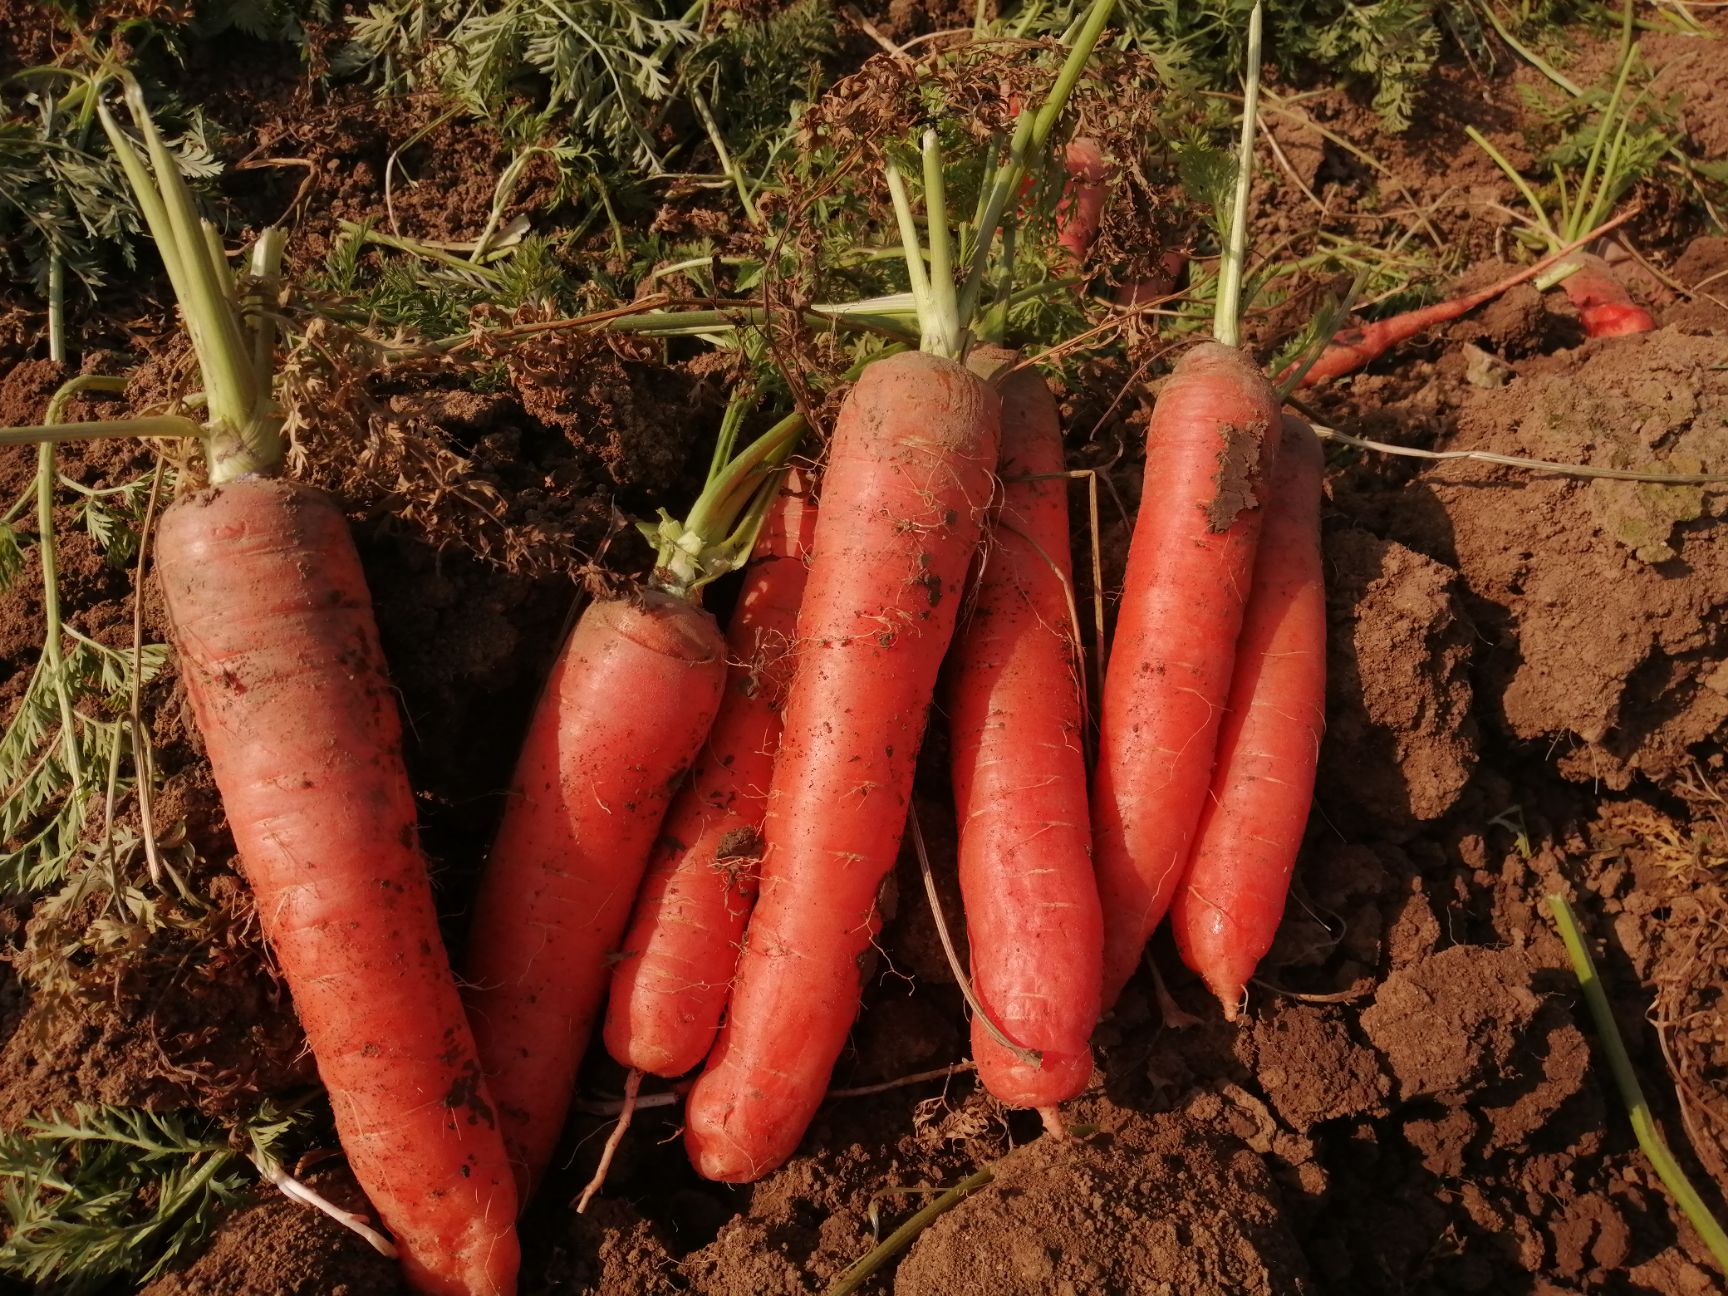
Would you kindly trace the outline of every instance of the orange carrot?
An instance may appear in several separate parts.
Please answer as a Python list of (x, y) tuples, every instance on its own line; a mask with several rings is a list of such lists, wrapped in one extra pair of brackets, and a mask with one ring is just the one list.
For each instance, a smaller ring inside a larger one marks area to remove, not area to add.
[(583, 613), (557, 660), (529, 725), (510, 795), (477, 901), (468, 948), (469, 1011), (525, 1203), (550, 1161), (572, 1098), (576, 1073), (606, 986), (607, 962), (624, 930), (649, 851), (674, 788), (709, 732), (725, 683), (725, 643), (711, 617), (686, 598), (647, 588), (629, 596), (595, 601)]
[(990, 496), (999, 429), (999, 400), (991, 389), (954, 360), (916, 351), (868, 366), (843, 404), (830, 444), (807, 589), (798, 620), (798, 661), (784, 713), (785, 726), (768, 802), (760, 894), (748, 925), (726, 1024), (688, 1100), (686, 1142), (696, 1169), (711, 1179), (748, 1182), (789, 1157), (819, 1104), (858, 1007), (872, 939), (880, 924), (878, 894), (895, 860), (909, 807), (913, 771), (938, 670), (954, 628), (961, 590)]
[(1276, 476), (1271, 488), (1212, 779), (1211, 795), (1203, 811), (1185, 881), (1172, 907), (1171, 922), (1183, 960), (1203, 977), (1233, 1021), (1248, 981), (1274, 940), (1310, 808), (1319, 744), (1324, 730), (1326, 618), (1319, 531), (1323, 462), (1318, 440), (1305, 422), (1285, 415)]
[(667, 1077), (679, 1076), (700, 1064), (713, 1043), (731, 983), (746, 918), (755, 895), (761, 824), (780, 735), (781, 717), (816, 511), (802, 474), (791, 474), (765, 521), (728, 630), (729, 672), (726, 694), (691, 779), (670, 809), (653, 853), (611, 983), (605, 1038), (610, 1054), (624, 1066)]
[(1144, 278), (1123, 283), (1118, 287), (1113, 300), (1118, 307), (1130, 307), (1157, 302), (1173, 295), (1188, 262), (1188, 256), (1179, 250), (1163, 254), (1156, 272)]
[[(1065, 167), (1069, 175), (1056, 214), (1058, 242), (1073, 269), (1083, 268), (1101, 227), (1108, 188), (1109, 169), (1100, 146), (1090, 137), (1078, 136), (1069, 141), (1065, 153)], [(1170, 296), (1188, 261), (1184, 252), (1172, 251), (1162, 256), (1158, 270), (1145, 277), (1120, 284), (1112, 295), (1116, 306), (1129, 307), (1157, 301)]]
[(1537, 277), (1549, 265), (1538, 262), (1483, 288), (1454, 298), (1363, 325), (1339, 330), (1299, 382), (1298, 386), (1311, 386), (1323, 381), (1355, 372), (1377, 359), (1395, 346), (1438, 326), (1458, 319), (1513, 287)]
[[(1003, 498), (973, 605), (954, 642), (947, 683), (952, 772), (959, 829), (959, 878), (966, 913), (974, 990), (986, 1013), (1015, 1045), (1042, 1055), (1033, 1065), (1004, 1047), (977, 1016), (972, 1023), (972, 1045), (981, 1078), (992, 1094), (1009, 1105), (1046, 1108), (1076, 1096), (1093, 1072), (1089, 1041), (1100, 1007), (1102, 920), (1092, 865), (1083, 744), (1083, 695), (1074, 630), (1067, 508), (1059, 417), (1054, 398), (1036, 372), (1022, 368), (1001, 383)], [(1014, 352), (980, 347), (970, 357), (975, 372), (989, 373), (1018, 359)]]
[(1123, 597), (1109, 657), (1101, 711), (1100, 749), (1092, 797), (1094, 843), (1104, 920), (1104, 1005), (1112, 1004), (1137, 965), (1145, 942), (1174, 896), (1206, 796), (1261, 524), (1261, 503), (1276, 444), (1279, 413), (1270, 385), (1248, 357), (1234, 347), (1208, 341), (1185, 353), (1157, 397), (1147, 437), (1144, 493), (1128, 556)]
[(1059, 244), (1076, 266), (1083, 264), (1101, 227), (1108, 169), (1102, 150), (1095, 140), (1084, 136), (1072, 138), (1065, 149), (1065, 166), (1069, 177), (1056, 213)]
[[(1340, 330), (1297, 385), (1308, 386), (1357, 371), (1399, 344), (1434, 327), (1457, 319), (1521, 283), (1548, 277), (1573, 261), (1584, 266), (1562, 281), (1562, 286), (1579, 309), (1591, 336), (1610, 336), (1617, 326), (1621, 332), (1645, 331), (1635, 326), (1639, 315), (1648, 320), (1648, 313), (1633, 305), (1612, 273), (1599, 258), (1577, 252), (1580, 247), (1630, 218), (1630, 210), (1592, 229), (1587, 235), (1555, 250), (1541, 260), (1483, 288), (1458, 297), (1361, 326)], [(1279, 378), (1284, 382), (1296, 366), (1288, 367)], [(1572, 283), (1582, 275), (1582, 283)]]
[(1649, 312), (1634, 302), (1614, 271), (1601, 257), (1586, 252), (1567, 257), (1567, 263), (1578, 266), (1561, 281), (1560, 286), (1573, 306), (1577, 309), (1587, 336), (1594, 338), (1628, 335), (1655, 330), (1655, 321)]
[(358, 1179), (397, 1241), (405, 1274), (417, 1291), (452, 1296), (513, 1294), (518, 1260), (515, 1187), (438, 927), (401, 752), (400, 725), (361, 568), (341, 511), (323, 491), (253, 476), (191, 494), (164, 512), (154, 551), (184, 682), (265, 933), (282, 970), (332, 1104), (341, 1144)]

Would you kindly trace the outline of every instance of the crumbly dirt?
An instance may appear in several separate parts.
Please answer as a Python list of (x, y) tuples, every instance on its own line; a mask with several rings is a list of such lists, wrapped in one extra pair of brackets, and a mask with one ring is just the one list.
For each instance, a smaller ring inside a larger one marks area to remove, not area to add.
[[(820, 1291), (931, 1195), (987, 1165), (997, 1173), (863, 1288), (873, 1296), (989, 1293), (1477, 1293), (1680, 1296), (1720, 1291), (1720, 1277), (1638, 1153), (1542, 902), (1557, 890), (1575, 902), (1657, 1119), (1714, 1208), (1728, 1179), (1728, 760), (1728, 563), (1722, 490), (1590, 482), (1473, 461), (1426, 464), (1334, 446), (1324, 520), (1329, 629), (1328, 731), (1313, 816), (1284, 924), (1239, 1024), (1229, 1026), (1163, 936), (1097, 1037), (1098, 1072), (1060, 1140), (988, 1098), (965, 1072), (827, 1103), (789, 1164), (748, 1188), (702, 1182), (683, 1157), (676, 1106), (642, 1110), (592, 1211), (573, 1213), (611, 1120), (579, 1113), (523, 1230), (525, 1294), (784, 1296)], [(484, 385), (447, 366), (370, 379), (307, 432), (311, 475), (340, 492), (352, 519), (404, 711), (408, 759), (451, 947), (460, 949), (468, 902), (527, 713), (585, 579), (639, 571), (646, 552), (620, 521), (691, 497), (724, 392), (713, 374), (649, 351), (550, 340), (513, 354)], [(197, 906), (167, 903), (164, 925), (124, 959), (32, 989), (27, 974), (97, 916), (10, 901), (0, 914), (13, 962), (0, 966), (0, 1128), (73, 1100), (147, 1104), (230, 1118), (312, 1079), (290, 1004), (261, 945), (202, 751), (170, 669), (144, 695), (160, 757), (159, 819), (187, 836)], [(1664, 328), (1652, 335), (1585, 343), (1563, 296), (1524, 287), (1307, 400), (1326, 424), (1396, 444), (1603, 465), (1728, 472), (1728, 245), (1656, 203), (1626, 227), (1625, 241), (1687, 291), (1636, 281)], [(1511, 254), (1504, 179), (1460, 134), (1469, 121), (1522, 162), (1521, 93), (1541, 80), (1515, 63), (1489, 73), (1452, 60), (1439, 70), (1408, 134), (1389, 137), (1350, 93), (1322, 86), (1266, 118), (1281, 154), (1267, 161), (1253, 227), (1268, 240), (1311, 238), (1317, 208), (1364, 210), (1364, 238), (1420, 206), (1438, 241), (1477, 258), (1463, 286), (1499, 278)], [(379, 215), (385, 161), (434, 111), (316, 89), (300, 69), (201, 52), (188, 71), (215, 115), (249, 127), (262, 166), (233, 170), (223, 191), (241, 227), (291, 215), (295, 268), (323, 258), (339, 219)], [(964, 1059), (965, 1011), (908, 851), (863, 1010), (835, 1085), (875, 1085)], [(147, 1288), (149, 1296), (392, 1293), (394, 1269), (326, 1219), (263, 1190), (228, 1217), (202, 1255)], [(1118, 372), (1063, 394), (1073, 462), (1101, 466), (1104, 603), (1113, 606), (1140, 480), (1146, 405)], [(459, 239), (483, 223), (502, 155), (480, 128), (453, 124), (409, 151), (393, 204), (405, 233)], [(131, 642), (131, 574), (106, 563), (61, 501), (62, 583), (71, 623), (107, 643)], [(79, 325), (107, 373), (144, 360), (127, 402), (140, 409), (169, 391), (181, 353), (160, 300), (145, 286), (126, 327), (92, 316)], [(41, 357), (39, 306), (15, 284), (0, 287), (0, 423), (35, 421), (61, 375)], [(1716, 61), (1675, 37), (1651, 36), (1646, 56), (1672, 58), (1695, 151), (1719, 157), (1728, 126)], [(14, 708), (42, 638), (43, 610), (34, 558), (0, 601), (0, 716)], [(963, 947), (940, 716), (921, 762), (916, 796), (944, 907)], [(148, 455), (114, 443), (64, 451), (61, 468), (84, 485), (111, 485), (151, 469)], [(0, 57), (7, 67), (54, 52), (52, 24), (0, 3)], [(866, 5), (896, 41), (970, 19), (971, 4)], [(363, 1205), (338, 1156), (307, 1167), (309, 1181), (344, 1205)], [(1319, 286), (1249, 325), (1268, 344), (1314, 308)], [(30, 451), (0, 450), (0, 504), (16, 498), (35, 470)], [(615, 1096), (623, 1078), (597, 1049), (582, 1079), (587, 1097)], [(144, 634), (165, 638), (159, 594), (145, 582)], [(1304, 124), (1305, 116), (1372, 153), (1381, 171)], [(309, 1163), (335, 1148), (326, 1124), (308, 1137)], [(534, 210), (545, 194), (531, 173), (517, 203)]]
[[(368, 1296), (397, 1289), (394, 1262), (370, 1249), (364, 1241), (321, 1214), (269, 1194), (240, 1208), (227, 1220), (208, 1248), (196, 1260), (142, 1288), (141, 1296)], [(364, 1209), (364, 1199), (343, 1175), (307, 1175), (307, 1183), (345, 1209)]]

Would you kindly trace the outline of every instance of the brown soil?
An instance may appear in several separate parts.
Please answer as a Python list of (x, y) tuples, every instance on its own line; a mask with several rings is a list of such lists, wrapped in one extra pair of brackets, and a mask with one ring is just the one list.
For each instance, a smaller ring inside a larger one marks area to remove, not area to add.
[[(1728, 1039), (1720, 1025), (1728, 933), (1728, 666), (1728, 491), (1577, 480), (1470, 461), (1425, 465), (1339, 447), (1328, 471), (1329, 726), (1313, 818), (1285, 924), (1240, 1025), (1228, 1026), (1163, 938), (1100, 1032), (1095, 1087), (1066, 1114), (1080, 1137), (1040, 1138), (1037, 1117), (1003, 1110), (964, 1074), (825, 1105), (796, 1158), (756, 1186), (705, 1184), (683, 1158), (676, 1107), (643, 1110), (592, 1213), (572, 1212), (610, 1121), (580, 1115), (524, 1231), (526, 1292), (786, 1296), (820, 1290), (932, 1193), (989, 1164), (997, 1177), (926, 1231), (864, 1290), (913, 1296), (980, 1293), (1449, 1293), (1686, 1295), (1720, 1290), (1720, 1276), (1636, 1149), (1541, 900), (1554, 890), (1574, 898), (1657, 1118), (1716, 1208), (1728, 1169)], [(638, 571), (647, 553), (617, 519), (690, 497), (723, 394), (717, 380), (651, 354), (550, 343), (517, 353), (483, 391), (449, 368), (395, 375), (336, 400), (305, 444), (355, 450), (309, 469), (348, 502), (405, 714), (411, 768), (453, 947), (528, 708), (577, 597), (577, 578)], [(1564, 301), (1526, 288), (1311, 399), (1327, 424), (1392, 443), (1603, 465), (1728, 472), (1728, 277), (1728, 239), (1682, 235), (1671, 214), (1652, 209), (1627, 237), (1693, 295), (1650, 289), (1662, 331), (1584, 344)], [(199, 744), (170, 671), (145, 691), (164, 779), (157, 817), (183, 826), (200, 859), (188, 879), (206, 907), (165, 903), (165, 923), (123, 959), (32, 991), (10, 966), (0, 973), (0, 1127), (73, 1100), (188, 1107), (227, 1117), (311, 1078), (290, 1007), (261, 945)], [(1467, 120), (1519, 155), (1519, 69), (1487, 81), (1456, 63), (1441, 70), (1410, 133), (1391, 138), (1343, 91), (1317, 92), (1301, 108), (1377, 156), (1386, 176), (1287, 117), (1268, 116), (1296, 179), (1270, 164), (1255, 228), (1307, 237), (1316, 217), (1296, 180), (1339, 211), (1424, 203), (1442, 239), (1485, 260), (1506, 249), (1499, 173), (1459, 143)], [(190, 72), (222, 119), (251, 126), (258, 158), (310, 163), (237, 172), (227, 193), (244, 225), (299, 211), (296, 265), (322, 257), (337, 218), (378, 214), (385, 158), (430, 116), (426, 106), (314, 91), (297, 69), (202, 54)], [(878, 970), (835, 1084), (873, 1084), (963, 1059), (966, 1017), (908, 856)], [(326, 1220), (263, 1191), (225, 1221), (204, 1254), (148, 1288), (149, 1296), (383, 1293), (395, 1290), (391, 1266)], [(407, 158), (419, 185), (396, 194), (397, 216), (421, 236), (472, 235), (490, 201), (496, 142), (466, 127), (437, 132)], [(1109, 463), (1102, 539), (1107, 586), (1118, 582), (1139, 465), (1144, 403), (1132, 394), (1105, 416), (1116, 386), (1066, 394), (1076, 461)], [(131, 642), (130, 574), (103, 561), (64, 508), (64, 595), (73, 624), (108, 643)], [(0, 715), (15, 706), (42, 635), (34, 560), (0, 601)], [(0, 328), (0, 423), (33, 422), (59, 378), (28, 328)], [(938, 724), (920, 768), (919, 810), (952, 916), (954, 835)], [(13, 948), (54, 949), (95, 917), (13, 902), (0, 919)], [(152, 465), (130, 447), (66, 451), (63, 469), (90, 486), (130, 479)], [(130, 396), (136, 406), (171, 380), (168, 317), (146, 301), (133, 337), (156, 354)], [(0, 6), (7, 60), (53, 48), (52, 33), (14, 4)], [(972, 6), (895, 3), (879, 26), (901, 40)], [(1684, 111), (1700, 144), (1728, 133), (1728, 104), (1701, 94)], [(0, 450), (0, 504), (17, 497), (35, 468), (29, 451)], [(617, 1093), (622, 1078), (597, 1050), (583, 1079), (590, 1096)], [(338, 1160), (311, 1172), (322, 1192), (360, 1205)], [(158, 595), (145, 588), (145, 636), (165, 637)]]

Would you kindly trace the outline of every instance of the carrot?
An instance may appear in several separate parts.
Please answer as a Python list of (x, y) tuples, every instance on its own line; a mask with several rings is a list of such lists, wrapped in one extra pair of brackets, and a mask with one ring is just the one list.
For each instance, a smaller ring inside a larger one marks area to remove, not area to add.
[(1268, 380), (1237, 344), (1263, 16), (1256, 2), (1249, 21), (1248, 67), (1235, 201), (1218, 284), (1214, 342), (1202, 343), (1182, 355), (1158, 396), (1148, 428), (1143, 501), (1130, 544), (1123, 592), (1104, 684), (1092, 814), (1099, 892), (1104, 914), (1103, 1003), (1112, 1005), (1137, 965), (1146, 939), (1162, 917), (1178, 884), (1206, 795), (1261, 526), (1263, 497), (1275, 454), (1279, 405)]
[[(1634, 3), (1626, 0), (1622, 7), (1620, 50), (1613, 89), (1595, 119), (1591, 143), (1581, 172), (1569, 177), (1558, 164), (1552, 170), (1558, 197), (1552, 216), (1520, 173), (1474, 126), (1466, 126), (1466, 134), (1484, 150), (1530, 204), (1535, 230), (1554, 251), (1554, 271), (1537, 284), (1545, 290), (1560, 281), (1569, 301), (1578, 310), (1586, 335), (1592, 338), (1619, 336), (1654, 330), (1655, 322), (1649, 312), (1636, 304), (1606, 260), (1587, 252), (1565, 256), (1632, 213), (1599, 225), (1593, 234), (1577, 237), (1601, 221), (1648, 170), (1654, 159), (1630, 145), (1637, 138), (1636, 115), (1646, 91), (1629, 92), (1636, 56)], [(1575, 96), (1583, 93), (1575, 87), (1569, 87)]]
[(1106, 181), (1108, 170), (1101, 147), (1091, 138), (1077, 135), (1066, 146), (1064, 162), (1068, 177), (1056, 214), (1059, 245), (1077, 267), (1084, 262), (1101, 227), (1103, 206), (1107, 195)]
[[(1382, 356), (1393, 347), (1428, 330), (1457, 319), (1521, 283), (1541, 279), (1555, 272), (1570, 274), (1563, 284), (1569, 285), (1577, 273), (1564, 269), (1569, 262), (1600, 261), (1577, 253), (1578, 247), (1628, 218), (1627, 212), (1536, 262), (1481, 289), (1365, 325), (1340, 330), (1298, 381), (1297, 386), (1307, 386), (1355, 372)], [(1593, 276), (1586, 276), (1586, 295), (1619, 290), (1619, 302), (1630, 304), (1617, 280), (1608, 275), (1610, 288)], [(1608, 295), (1600, 298), (1603, 320), (1610, 317)], [(1293, 363), (1279, 377), (1285, 382), (1298, 366)]]
[(755, 894), (762, 819), (780, 733), (780, 713), (793, 662), (792, 650), (816, 511), (802, 475), (791, 476), (764, 524), (728, 630), (729, 672), (725, 695), (691, 780), (676, 799), (661, 830), (612, 979), (604, 1035), (609, 1052), (623, 1066), (667, 1077), (680, 1076), (702, 1062), (712, 1044), (730, 987), (745, 921)]
[(1104, 920), (1104, 1003), (1112, 1004), (1138, 963), (1142, 947), (1175, 893), (1207, 791), (1259, 536), (1262, 498), (1274, 450), (1278, 407), (1266, 378), (1240, 350), (1207, 342), (1184, 354), (1157, 397), (1147, 436), (1145, 487), (1130, 549), (1102, 698), (1100, 744), (1092, 800), (1094, 843)]
[[(991, 1093), (1010, 1106), (1048, 1107), (1077, 1095), (1092, 1076), (1090, 1037), (1099, 1013), (1102, 921), (1092, 865), (1083, 744), (1083, 703), (1072, 609), (1068, 525), (1060, 426), (1055, 400), (1038, 374), (1023, 368), (1001, 383), (1003, 497), (972, 608), (955, 641), (947, 681), (952, 775), (959, 828), (959, 878), (967, 919), (973, 987), (989, 1018), (1018, 1046), (1042, 1055), (1031, 1065), (1000, 1044), (979, 1016), (972, 1022), (972, 1045), (981, 1078)], [(1015, 362), (1015, 352), (979, 347), (970, 358), (975, 372), (985, 373)]]
[(1298, 386), (1309, 386), (1362, 369), (1396, 346), (1440, 325), (1456, 320), (1510, 288), (1533, 277), (1529, 268), (1480, 290), (1363, 325), (1339, 330), (1315, 362), (1298, 381)]
[[(182, 678), (261, 923), (295, 1003), (352, 1170), (394, 1236), (404, 1273), (415, 1290), (437, 1296), (506, 1296), (514, 1292), (518, 1265), (514, 1184), (440, 933), (402, 755), (400, 725), (361, 566), (339, 506), (316, 488), (279, 480), (287, 445), (273, 397), (275, 334), (272, 311), (244, 311), (242, 292), (269, 298), (279, 278), (284, 236), (267, 228), (252, 248), (251, 283), (235, 280), (215, 232), (203, 222), (131, 76), (114, 69), (85, 84), (171, 280), (197, 359), (206, 398), (203, 425), (172, 415), (34, 430), (38, 435), (185, 436), (201, 440), (210, 484), (170, 505), (158, 526), (154, 556)], [(111, 80), (121, 86), (142, 150), (101, 96)]]
[(551, 1159), (573, 1095), (576, 1072), (606, 987), (607, 959), (616, 948), (670, 795), (709, 732), (725, 683), (725, 644), (711, 616), (686, 597), (648, 587), (628, 596), (596, 600), (582, 614), (557, 659), (529, 725), (507, 803), (477, 899), (468, 945), (469, 1012), (517, 1176), (520, 1198), (526, 1203)]
[(1309, 813), (1320, 741), (1324, 730), (1326, 616), (1319, 534), (1323, 460), (1318, 440), (1304, 421), (1286, 415), (1245, 617), (1208, 801), (1202, 814), (1186, 879), (1172, 907), (1171, 921), (1180, 954), (1220, 999), (1227, 1017), (1234, 1020), (1248, 980), (1272, 943), (1282, 916), (1291, 873)]
[(1172, 295), (1187, 265), (1188, 258), (1185, 252), (1173, 251), (1162, 255), (1157, 271), (1147, 277), (1121, 284), (1115, 293), (1114, 302), (1117, 306), (1126, 307), (1155, 303)]
[(929, 270), (899, 163), (891, 157), (886, 169), (921, 331), (921, 350), (878, 361), (865, 369), (843, 404), (829, 446), (808, 582), (797, 625), (799, 658), (788, 697), (767, 812), (759, 899), (750, 917), (726, 1023), (687, 1101), (685, 1143), (698, 1172), (714, 1180), (758, 1179), (790, 1156), (819, 1104), (858, 1007), (871, 942), (880, 924), (879, 894), (895, 861), (909, 808), (914, 767), (940, 665), (954, 630), (961, 591), (992, 493), (1002, 413), (997, 393), (963, 365), (998, 224), (1017, 190), (1028, 158), (1039, 155), (1114, 5), (1094, 0), (1045, 105), (1020, 114), (1006, 164), (994, 167), (981, 199), (963, 286), (957, 284), (940, 146), (934, 129), (924, 132), (922, 150)]
[(797, 624), (799, 660), (789, 692), (764, 825), (761, 891), (747, 928), (726, 1024), (688, 1100), (686, 1142), (697, 1169), (711, 1179), (747, 1182), (789, 1157), (818, 1105), (859, 1005), (862, 969), (880, 918), (878, 895), (897, 854), (910, 800), (912, 775), (939, 666), (953, 631), (962, 585), (990, 495), (1000, 406), (991, 389), (954, 360), (913, 351), (867, 367), (843, 404), (829, 447), (807, 588)]
[(360, 565), (341, 511), (323, 491), (293, 483), (252, 477), (186, 496), (163, 513), (154, 553), (183, 679), (259, 913), (333, 1104), (337, 1129), (350, 1166), (400, 1246), (405, 1272), (418, 1291), (433, 1293), (513, 1292), (517, 1261), (514, 1188), (444, 949), (416, 831), (415, 807), (401, 757), (400, 726)]
[(1655, 330), (1655, 322), (1649, 311), (1634, 302), (1614, 271), (1601, 257), (1587, 253), (1578, 253), (1567, 258), (1567, 265), (1575, 266), (1559, 284), (1569, 301), (1577, 310), (1587, 336), (1592, 338), (1622, 336)]
[[(1083, 267), (1102, 225), (1104, 205), (1108, 197), (1108, 168), (1101, 146), (1091, 137), (1075, 136), (1066, 147), (1065, 163), (1068, 179), (1056, 212), (1058, 241), (1072, 267)], [(1164, 254), (1156, 271), (1145, 277), (1120, 284), (1112, 297), (1117, 306), (1129, 307), (1168, 298), (1187, 264), (1186, 253), (1175, 251)]]

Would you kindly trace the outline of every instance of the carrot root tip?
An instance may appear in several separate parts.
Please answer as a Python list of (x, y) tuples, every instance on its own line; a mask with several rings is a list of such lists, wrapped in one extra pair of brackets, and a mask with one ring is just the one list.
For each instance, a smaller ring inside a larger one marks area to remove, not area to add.
[(582, 1192), (574, 1207), (577, 1214), (584, 1214), (592, 1199), (604, 1184), (613, 1160), (632, 1119), (644, 1073), (639, 1069), (633, 1068), (626, 1077), (624, 1098), (618, 1121), (608, 1138), (593, 1176)]

